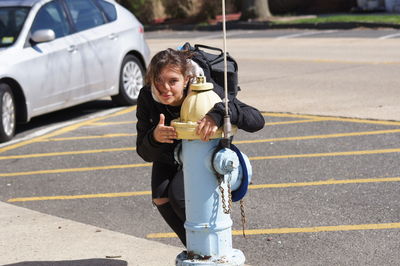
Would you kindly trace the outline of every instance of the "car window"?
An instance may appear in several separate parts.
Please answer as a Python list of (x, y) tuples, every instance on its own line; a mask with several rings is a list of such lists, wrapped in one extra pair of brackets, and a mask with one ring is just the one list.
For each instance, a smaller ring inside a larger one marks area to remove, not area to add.
[(81, 31), (95, 27), (104, 24), (105, 22), (103, 15), (96, 5), (90, 0), (67, 0), (66, 2), (68, 6), (74, 23), (77, 31)]
[(35, 19), (31, 29), (31, 34), (38, 30), (46, 29), (50, 29), (54, 31), (56, 38), (62, 37), (70, 33), (70, 29), (69, 25), (67, 21), (66, 15), (63, 9), (60, 5), (58, 1), (53, 1), (43, 6), (38, 12)]
[(26, 7), (0, 7), (0, 47), (4, 47), (12, 45), (17, 39), (28, 14), (30, 9)]
[(102, 0), (97, 0), (97, 1), (103, 10), (107, 17), (110, 22), (113, 21), (115, 21), (117, 18), (117, 14), (116, 9), (114, 5), (106, 1)]

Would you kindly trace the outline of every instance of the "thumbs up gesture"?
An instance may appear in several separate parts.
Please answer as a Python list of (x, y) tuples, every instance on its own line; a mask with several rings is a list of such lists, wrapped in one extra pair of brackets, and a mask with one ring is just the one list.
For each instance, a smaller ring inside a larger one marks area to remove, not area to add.
[(173, 143), (173, 140), (177, 138), (177, 134), (174, 127), (169, 126), (165, 126), (165, 118), (164, 114), (160, 114), (160, 119), (158, 124), (154, 130), (153, 132), (153, 136), (156, 141), (162, 143)]

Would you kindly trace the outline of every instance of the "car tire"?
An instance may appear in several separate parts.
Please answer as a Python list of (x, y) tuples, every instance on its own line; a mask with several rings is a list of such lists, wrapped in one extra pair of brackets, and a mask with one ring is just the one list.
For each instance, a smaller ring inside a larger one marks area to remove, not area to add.
[(122, 106), (131, 105), (135, 104), (139, 94), (140, 90), (144, 85), (145, 71), (143, 65), (137, 57), (133, 55), (126, 55), (121, 65), (120, 75), (119, 80), (119, 94), (112, 97), (113, 102), (117, 104)]
[(14, 97), (12, 92), (10, 86), (2, 82), (0, 85), (0, 143), (8, 141), (12, 139), (15, 134), (16, 122), (16, 107)]

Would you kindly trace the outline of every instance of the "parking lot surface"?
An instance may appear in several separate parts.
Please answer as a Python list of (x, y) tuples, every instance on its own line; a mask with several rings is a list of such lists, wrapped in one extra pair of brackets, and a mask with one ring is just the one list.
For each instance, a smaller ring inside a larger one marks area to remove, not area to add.
[[(240, 209), (235, 203), (233, 213), (234, 227), (233, 245), (244, 252), (249, 265), (395, 265), (399, 263), (400, 212), (398, 190), (400, 179), (399, 152), (400, 122), (271, 112), (263, 112), (266, 122), (265, 128), (254, 134), (239, 132), (234, 139), (240, 149), (249, 156), (253, 167), (253, 181), (245, 200), (246, 220), (246, 238), (242, 237)], [(84, 113), (97, 115), (74, 118), (75, 122), (38, 136), (22, 141), (0, 146), (0, 189), (1, 201), (60, 217), (143, 238), (147, 238), (181, 247), (179, 242), (151, 204), (150, 187), (150, 164), (143, 161), (135, 152), (136, 130), (135, 106), (127, 108), (111, 108), (107, 102), (100, 101), (89, 106), (82, 106), (77, 109)], [(45, 117), (55, 121), (76, 108)]]

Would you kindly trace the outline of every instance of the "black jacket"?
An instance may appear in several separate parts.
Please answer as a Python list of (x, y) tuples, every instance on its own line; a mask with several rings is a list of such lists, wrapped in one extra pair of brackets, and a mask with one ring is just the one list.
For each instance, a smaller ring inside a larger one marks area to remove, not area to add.
[[(159, 121), (160, 112), (165, 115), (165, 125), (170, 125), (171, 120), (178, 118), (180, 115), (180, 107), (169, 106), (157, 102), (153, 99), (150, 87), (146, 86), (142, 88), (138, 97), (136, 114), (137, 118), (137, 140), (136, 142), (137, 152), (145, 161), (152, 162), (162, 162), (170, 164), (176, 164), (173, 153), (176, 146), (181, 140), (175, 140), (173, 144), (164, 143), (160, 143), (155, 140), (153, 136), (153, 132)], [(239, 128), (248, 132), (254, 132), (262, 129), (265, 123), (264, 118), (258, 110), (241, 102), (235, 98), (231, 97), (228, 105), (231, 119), (231, 123)], [(224, 109), (225, 105), (221, 102), (216, 104), (207, 114), (213, 118), (218, 127), (222, 126), (225, 113)], [(224, 92), (217, 89), (213, 89), (222, 99), (224, 96)]]

